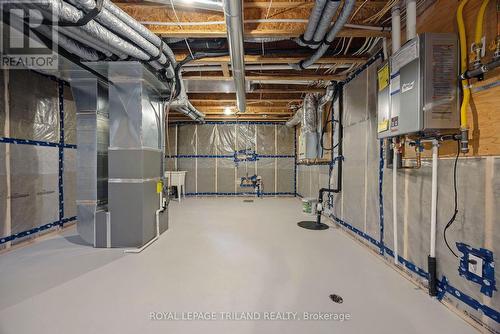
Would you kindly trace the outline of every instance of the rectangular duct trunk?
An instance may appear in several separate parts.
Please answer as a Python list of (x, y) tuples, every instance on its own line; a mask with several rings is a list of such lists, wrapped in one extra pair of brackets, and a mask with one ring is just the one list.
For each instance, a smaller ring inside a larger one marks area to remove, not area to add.
[[(139, 62), (114, 62), (109, 64), (108, 72), (109, 78), (113, 83), (109, 89), (110, 128), (109, 161), (109, 178), (108, 182), (109, 198), (108, 206), (110, 214), (110, 239), (111, 247), (141, 247), (156, 235), (156, 224), (155, 211), (160, 208), (157, 184), (163, 178), (162, 163), (162, 145), (161, 141), (163, 124), (162, 107), (158, 82)], [(160, 232), (166, 231), (168, 225), (167, 218), (168, 214), (166, 209), (160, 216)]]
[(96, 218), (105, 213), (107, 209), (108, 197), (108, 186), (107, 182), (108, 172), (107, 150), (109, 142), (108, 119), (108, 91), (106, 87), (99, 83), (97, 79), (85, 72), (76, 71), (71, 74), (71, 87), (77, 108), (77, 184), (76, 199), (78, 220), (77, 229), (82, 239), (96, 247), (104, 246), (96, 242)]

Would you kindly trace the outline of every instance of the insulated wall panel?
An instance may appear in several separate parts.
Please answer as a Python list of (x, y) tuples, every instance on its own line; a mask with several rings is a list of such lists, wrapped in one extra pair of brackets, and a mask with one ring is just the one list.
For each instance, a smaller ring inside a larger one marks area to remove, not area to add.
[(5, 73), (3, 69), (0, 69), (0, 137), (3, 137), (5, 133), (4, 131), (5, 123), (5, 115), (6, 117), (5, 108), (5, 79), (4, 77)]
[(6, 165), (7, 163), (5, 153), (5, 149), (8, 144), (0, 143), (0, 236), (10, 235), (10, 230), (7, 230), (7, 223), (6, 219), (7, 207), (7, 197), (8, 199), (7, 184)]
[(59, 219), (58, 214), (58, 149), (50, 147), (42, 147), (27, 145), (10, 145), (11, 163), (11, 194), (12, 216), (12, 233), (16, 233), (24, 231), (40, 225), (51, 223)]
[(215, 159), (211, 158), (201, 158), (197, 160), (197, 192), (203, 193), (206, 192), (215, 192), (216, 185), (215, 178), (215, 169), (216, 165), (215, 163)]
[(278, 170), (277, 179), (277, 192), (283, 192), (294, 193), (294, 163), (295, 163), (293, 158), (282, 158), (277, 160), (277, 172)]
[(239, 125), (233, 124), (217, 124), (218, 142), (217, 148), (218, 154), (223, 155), (231, 155), (235, 152), (236, 148), (236, 132)]
[(64, 149), (64, 175), (63, 179), (64, 199), (64, 213), (65, 217), (71, 217), (76, 216), (76, 149)]
[(196, 146), (195, 129), (195, 125), (191, 124), (180, 124), (178, 127), (178, 155), (195, 155)]
[(294, 129), (286, 126), (277, 126), (277, 155), (294, 155), (295, 146), (294, 139), (295, 133)]
[(63, 90), (64, 94), (63, 95), (64, 117), (64, 140), (66, 144), (71, 144), (76, 145), (76, 105), (72, 93), (71, 89), (65, 85)]
[[(265, 192), (274, 193), (277, 189), (278, 183), (280, 189), (288, 189), (280, 192), (294, 192), (294, 171), (293, 158), (276, 157), (276, 129), (284, 128), (284, 125), (266, 124), (256, 124), (244, 122), (236, 123), (178, 124), (178, 145), (177, 170), (188, 170), (186, 177), (187, 188), (191, 189), (190, 193), (231, 193), (254, 192), (254, 187), (240, 187), (241, 177), (257, 175), (263, 178)], [(282, 130), (282, 140), (289, 139), (292, 143), (283, 143), (283, 152), (294, 155), (293, 129)], [(253, 157), (248, 155), (248, 160), (239, 161), (235, 163), (233, 156), (236, 150), (246, 150), (255, 151), (257, 155), (257, 161), (252, 161)], [(281, 163), (282, 158), (290, 161), (287, 163)], [(286, 169), (280, 172), (281, 165)]]
[(195, 159), (178, 158), (178, 170), (181, 171), (186, 171), (185, 186), (186, 187), (185, 192), (188, 193), (195, 193), (196, 191), (196, 163)]
[(378, 201), (372, 199), (378, 199), (379, 191), (379, 183), (377, 182), (379, 178), (379, 167), (380, 145), (380, 141), (376, 140), (377, 134), (377, 71), (375, 66), (372, 66), (367, 69), (367, 109), (366, 136), (366, 171), (365, 178), (366, 194), (365, 201), (366, 205), (365, 214), (366, 218), (365, 223), (365, 232), (377, 240), (381, 239), (380, 238), (379, 214), (380, 214)]
[(235, 165), (233, 160), (228, 158), (221, 158), (217, 160), (217, 192), (222, 193), (235, 193)]
[(256, 138), (256, 126), (253, 124), (247, 124), (243, 123), (237, 125), (237, 129), (236, 140), (237, 150), (255, 150)]
[(263, 192), (275, 192), (275, 158), (263, 158), (257, 161), (257, 173), (262, 177), (263, 185)]
[(366, 185), (365, 181), (366, 163), (366, 122), (360, 122), (345, 128), (344, 137), (344, 158), (343, 167), (344, 175), (343, 196), (344, 200), (343, 205), (343, 218), (362, 231), (364, 231), (365, 211), (365, 197)]
[(58, 124), (59, 114), (58, 89), (57, 82), (31, 71), (15, 70), (9, 72), (9, 92), (10, 124), (10, 137), (16, 138), (55, 142), (59, 142), (59, 131)]
[(297, 168), (297, 194), (303, 197), (309, 197), (310, 176), (310, 172), (308, 172), (307, 167), (307, 166), (302, 165), (298, 165)]
[(207, 124), (205, 125), (197, 127), (197, 155), (213, 155), (217, 154), (217, 150), (216, 145), (217, 141), (216, 136), (216, 130), (215, 125), (211, 124)]
[(257, 134), (256, 145), (258, 153), (264, 155), (274, 155), (276, 150), (275, 139), (275, 125), (258, 125), (257, 128)]

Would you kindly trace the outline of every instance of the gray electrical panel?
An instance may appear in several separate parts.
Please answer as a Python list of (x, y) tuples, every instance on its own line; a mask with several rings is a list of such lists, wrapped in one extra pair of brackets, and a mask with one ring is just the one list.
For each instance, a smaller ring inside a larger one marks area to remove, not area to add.
[(447, 33), (424, 33), (409, 41), (378, 69), (378, 137), (383, 138), (409, 134), (418, 134), (435, 135), (459, 128), (460, 122), (458, 91), (458, 44), (456, 35)]

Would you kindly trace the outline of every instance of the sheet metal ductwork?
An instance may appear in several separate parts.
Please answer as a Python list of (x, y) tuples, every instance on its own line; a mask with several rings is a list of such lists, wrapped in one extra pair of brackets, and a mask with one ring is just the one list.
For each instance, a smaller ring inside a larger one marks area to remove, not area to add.
[(72, 73), (71, 86), (77, 109), (77, 172), (76, 202), (78, 219), (77, 230), (82, 239), (95, 247), (101, 247), (105, 246), (105, 240), (96, 238), (96, 227), (105, 226), (107, 218), (108, 190), (108, 157), (109, 135), (108, 92), (108, 88), (100, 83), (94, 76), (86, 71)]
[[(109, 202), (108, 207), (110, 219), (109, 237), (110, 247), (141, 247), (154, 237), (156, 233), (156, 223), (155, 211), (159, 209), (157, 185), (164, 177), (162, 168), (164, 115), (163, 110), (163, 104), (160, 98), (163, 94), (161, 85), (139, 62), (114, 62), (109, 65), (109, 75), (114, 84), (109, 89), (109, 121), (110, 137), (108, 153), (109, 159), (109, 173), (108, 186)], [(160, 213), (160, 233), (164, 232), (168, 226), (167, 217), (169, 212), (165, 211)]]
[(323, 155), (323, 150), (320, 142), (323, 129), (322, 119), (325, 105), (329, 102), (333, 100), (335, 89), (335, 85), (330, 85), (323, 96), (316, 94), (310, 93), (305, 96), (302, 107), (298, 109), (292, 118), (286, 122), (286, 126), (293, 127), (299, 124), (301, 125), (301, 141), (304, 142), (298, 145), (302, 145), (305, 152), (304, 159), (312, 159), (321, 158)]
[[(156, 235), (156, 211), (160, 210), (158, 184), (164, 177), (164, 136), (165, 104), (163, 99), (167, 87), (140, 63), (127, 61), (109, 63), (107, 70), (109, 77), (113, 84), (106, 87), (86, 71), (72, 71), (71, 85), (77, 108), (77, 206), (78, 216), (77, 229), (82, 239), (96, 247), (141, 247)], [(159, 213), (159, 222), (160, 234), (168, 228), (168, 210)]]
[(239, 112), (245, 112), (246, 108), (245, 74), (244, 55), (243, 23), (242, 0), (224, 0), (224, 10), (227, 28), (227, 34), (231, 63), (231, 69), (234, 80), (236, 90), (237, 108)]

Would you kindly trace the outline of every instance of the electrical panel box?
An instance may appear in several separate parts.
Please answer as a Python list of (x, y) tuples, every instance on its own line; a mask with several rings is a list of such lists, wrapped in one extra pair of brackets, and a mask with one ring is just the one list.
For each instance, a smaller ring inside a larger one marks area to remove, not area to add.
[(423, 33), (409, 41), (378, 69), (378, 137), (383, 138), (409, 134), (417, 134), (436, 135), (459, 128), (460, 124), (458, 68), (459, 64), (458, 53), (458, 42), (455, 34), (445, 33)]

